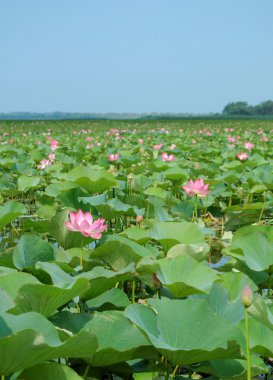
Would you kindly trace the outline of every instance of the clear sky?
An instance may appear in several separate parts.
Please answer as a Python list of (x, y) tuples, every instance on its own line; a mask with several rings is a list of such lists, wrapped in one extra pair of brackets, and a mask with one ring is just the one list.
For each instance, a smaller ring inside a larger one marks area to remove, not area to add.
[(221, 112), (227, 102), (241, 100), (254, 104), (273, 98), (273, 0), (0, 0), (0, 112), (21, 111), (46, 112), (56, 111), (75, 112), (188, 112), (194, 113)]

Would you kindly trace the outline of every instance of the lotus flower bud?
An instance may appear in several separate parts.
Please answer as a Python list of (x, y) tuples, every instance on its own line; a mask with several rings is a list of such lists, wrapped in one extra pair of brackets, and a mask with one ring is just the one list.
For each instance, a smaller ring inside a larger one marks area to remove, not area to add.
[(142, 219), (143, 221), (143, 216), (141, 215), (137, 215), (136, 217), (136, 221), (137, 223), (141, 223)]
[(249, 285), (247, 285), (242, 292), (242, 302), (245, 307), (249, 307), (251, 305), (253, 298), (253, 294), (251, 289)]

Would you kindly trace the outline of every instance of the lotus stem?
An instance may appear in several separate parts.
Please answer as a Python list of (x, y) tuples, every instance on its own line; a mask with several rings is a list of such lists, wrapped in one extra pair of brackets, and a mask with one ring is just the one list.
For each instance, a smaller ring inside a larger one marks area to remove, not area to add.
[(245, 329), (246, 345), (247, 363), (247, 380), (251, 380), (251, 368), (250, 355), (250, 351), (249, 334), (248, 316), (248, 307), (245, 307)]
[(131, 301), (133, 305), (135, 302), (135, 288), (136, 284), (135, 281), (132, 281), (132, 298)]
[(90, 367), (88, 364), (87, 366), (84, 373), (83, 377), (85, 378), (87, 375), (90, 368)]
[(176, 374), (178, 367), (179, 369), (179, 364), (178, 366), (177, 364), (173, 371), (171, 376), (173, 377), (171, 378), (174, 378)]
[(265, 211), (266, 203), (266, 190), (263, 195), (263, 204), (259, 218), (258, 222), (260, 223), (263, 215), (264, 209)]
[(83, 240), (81, 243), (80, 259), (80, 265), (82, 268), (83, 264)]
[(169, 379), (170, 369), (172, 368), (169, 367), (167, 371), (165, 373), (165, 380), (168, 380)]
[(5, 380), (5, 375), (1, 375), (1, 380)]
[(267, 297), (270, 297), (271, 293), (272, 278), (272, 274), (270, 274), (269, 279), (269, 281), (267, 293)]

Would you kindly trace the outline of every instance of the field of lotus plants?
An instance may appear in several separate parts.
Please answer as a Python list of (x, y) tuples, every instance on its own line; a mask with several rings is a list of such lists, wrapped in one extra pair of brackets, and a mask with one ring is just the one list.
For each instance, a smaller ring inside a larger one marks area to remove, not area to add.
[(1, 380), (55, 380), (106, 379), (121, 380), (185, 379), (230, 380), (271, 379), (273, 351), (273, 121), (241, 120), (172, 120), (166, 121), (68, 121), (0, 122), (0, 374)]

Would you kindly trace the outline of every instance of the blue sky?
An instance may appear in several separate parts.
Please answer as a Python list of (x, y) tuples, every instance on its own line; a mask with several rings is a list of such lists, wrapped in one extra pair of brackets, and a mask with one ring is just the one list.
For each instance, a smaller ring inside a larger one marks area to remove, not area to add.
[(273, 97), (273, 0), (48, 0), (0, 0), (0, 112), (21, 111), (46, 112), (56, 111), (77, 112), (187, 112), (199, 113), (221, 112), (227, 102), (246, 99), (251, 105)]

